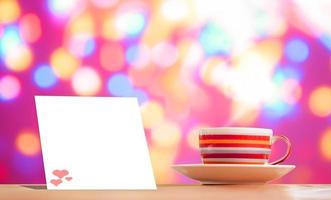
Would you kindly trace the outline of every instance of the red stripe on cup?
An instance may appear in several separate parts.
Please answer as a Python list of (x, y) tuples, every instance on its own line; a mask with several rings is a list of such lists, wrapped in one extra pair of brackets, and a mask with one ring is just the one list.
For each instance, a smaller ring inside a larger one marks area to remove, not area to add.
[(268, 159), (269, 157), (269, 155), (267, 154), (250, 154), (234, 153), (215, 153), (211, 154), (202, 154), (200, 155), (204, 158), (244, 158), (261, 159)]
[(271, 148), (271, 145), (261, 144), (238, 144), (232, 143), (234, 144), (227, 143), (223, 143), (211, 144), (205, 143), (207, 144), (199, 144), (199, 145), (201, 148), (206, 147), (212, 147), (210, 148), (215, 147), (244, 147), (261, 148)]
[(214, 161), (203, 161), (205, 165), (206, 164), (264, 164), (264, 162), (232, 162), (218, 161), (220, 162)]
[(199, 135), (200, 140), (217, 139), (226, 139), (243, 140), (259, 140), (268, 141), (270, 140), (270, 136), (265, 136), (247, 135)]

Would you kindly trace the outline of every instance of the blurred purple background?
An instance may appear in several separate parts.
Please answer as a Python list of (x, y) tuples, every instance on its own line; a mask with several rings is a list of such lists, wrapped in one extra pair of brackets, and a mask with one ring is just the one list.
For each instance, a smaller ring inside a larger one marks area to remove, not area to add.
[[(197, 128), (214, 126), (246, 126), (272, 128), (276, 134), (283, 134), (291, 139), (293, 150), (291, 156), (285, 163), (297, 165), (296, 170), (277, 182), (294, 183), (328, 183), (331, 179), (331, 28), (331, 2), (323, 0), (309, 1), (289, 0), (267, 1), (237, 0), (233, 1), (189, 0), (142, 1), (94, 0), (65, 0), (29, 1), (1, 0), (0, 6), (0, 183), (45, 183), (33, 95), (136, 96), (139, 100), (157, 183), (181, 183), (190, 181), (174, 172), (169, 166), (174, 163), (200, 163), (197, 145)], [(273, 159), (282, 155), (284, 147), (277, 143), (273, 152)]]

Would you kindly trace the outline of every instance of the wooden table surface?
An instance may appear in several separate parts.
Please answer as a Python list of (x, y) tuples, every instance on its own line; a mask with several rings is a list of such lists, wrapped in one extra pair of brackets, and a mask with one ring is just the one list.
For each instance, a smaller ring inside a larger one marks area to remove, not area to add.
[(202, 200), (217, 199), (270, 199), (284, 200), (291, 199), (331, 199), (331, 185), (292, 185), (270, 184), (263, 185), (158, 185), (158, 189), (154, 191), (145, 190), (141, 191), (137, 190), (87, 190), (81, 191), (77, 190), (67, 191), (51, 191), (46, 190), (44, 185), (0, 185), (0, 199), (11, 200), (20, 200), (27, 199), (36, 200), (40, 199), (51, 200), (64, 200), (68, 199), (72, 200), (83, 199), (95, 199), (99, 200), (112, 199), (140, 199), (144, 200), (149, 199), (162, 199), (166, 200), (187, 199), (193, 200), (198, 199)]

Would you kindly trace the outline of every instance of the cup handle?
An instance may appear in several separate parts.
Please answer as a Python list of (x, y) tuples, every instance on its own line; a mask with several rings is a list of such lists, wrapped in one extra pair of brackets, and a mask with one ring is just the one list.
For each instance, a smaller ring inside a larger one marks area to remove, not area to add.
[(278, 136), (273, 136), (272, 139), (271, 144), (273, 145), (277, 140), (281, 140), (285, 142), (287, 144), (287, 148), (286, 153), (284, 156), (277, 160), (270, 163), (268, 164), (273, 165), (275, 165), (280, 163), (287, 159), (291, 151), (291, 144), (289, 139), (285, 136), (279, 135), (281, 136), (276, 135)]

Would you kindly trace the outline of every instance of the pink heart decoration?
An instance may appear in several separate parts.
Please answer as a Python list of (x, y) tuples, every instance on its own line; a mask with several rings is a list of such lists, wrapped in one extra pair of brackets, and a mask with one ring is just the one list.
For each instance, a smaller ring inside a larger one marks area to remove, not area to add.
[(66, 177), (64, 178), (68, 181), (71, 181), (72, 179), (72, 177)]
[(57, 186), (61, 184), (62, 182), (62, 180), (60, 179), (53, 179), (50, 181), (53, 185)]
[(65, 170), (54, 170), (52, 173), (59, 178), (60, 178), (60, 179), (69, 174), (69, 172), (68, 171), (64, 169)]

